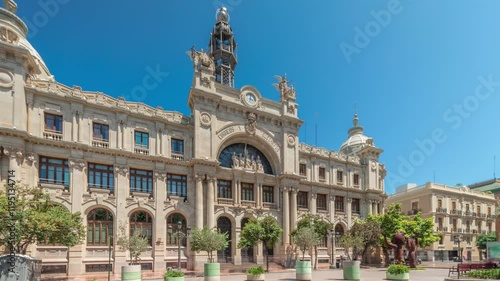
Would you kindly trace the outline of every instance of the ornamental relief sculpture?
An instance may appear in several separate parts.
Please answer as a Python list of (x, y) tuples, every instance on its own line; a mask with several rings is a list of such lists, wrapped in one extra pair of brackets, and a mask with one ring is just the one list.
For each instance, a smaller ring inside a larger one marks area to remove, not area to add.
[(263, 173), (264, 171), (263, 165), (259, 155), (258, 154), (256, 158), (255, 155), (250, 155), (245, 151), (244, 155), (240, 154), (238, 155), (237, 156), (235, 152), (233, 152), (232, 159), (232, 168), (239, 169), (254, 171)]
[(247, 114), (247, 118), (245, 128), (247, 133), (252, 135), (255, 134), (256, 130), (256, 123), (257, 117), (255, 113), (251, 112)]

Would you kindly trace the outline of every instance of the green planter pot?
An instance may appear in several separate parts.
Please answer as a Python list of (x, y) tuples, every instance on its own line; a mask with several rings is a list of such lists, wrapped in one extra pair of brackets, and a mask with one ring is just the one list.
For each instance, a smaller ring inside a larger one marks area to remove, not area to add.
[(344, 280), (360, 280), (360, 261), (344, 261), (343, 264), (343, 276)]
[(121, 280), (124, 281), (141, 281), (142, 279), (141, 270), (141, 266), (139, 265), (130, 265), (126, 266), (122, 266), (121, 269)]
[(184, 276), (180, 277), (167, 277), (163, 280), (168, 281), (185, 281)]
[(296, 264), (296, 280), (308, 280), (306, 281), (312, 280), (311, 262), (309, 261), (297, 261)]
[(204, 266), (204, 281), (220, 281), (220, 263), (205, 263)]
[(247, 281), (264, 281), (265, 279), (265, 274), (253, 275), (247, 274)]
[(409, 280), (409, 271), (408, 273), (396, 274), (391, 274), (387, 272), (386, 273), (386, 279), (391, 280)]

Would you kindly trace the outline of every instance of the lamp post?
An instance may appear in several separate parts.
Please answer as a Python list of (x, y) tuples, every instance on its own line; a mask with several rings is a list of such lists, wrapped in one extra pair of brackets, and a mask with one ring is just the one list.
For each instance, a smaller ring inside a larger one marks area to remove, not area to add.
[(454, 242), (457, 243), (458, 243), (458, 252), (460, 263), (462, 263), (463, 262), (462, 257), (462, 251), (460, 245), (461, 239), (459, 235), (456, 235), (454, 238)]
[(174, 233), (172, 225), (169, 225), (168, 228), (168, 232), (175, 235), (177, 239), (178, 253), (178, 259), (177, 270), (180, 270), (181, 268), (181, 253), (180, 249), (181, 237), (185, 237), (189, 232), (191, 227), (187, 226), (186, 231), (187, 229), (187, 233), (185, 235), (182, 231), (182, 223), (180, 220), (177, 224), (177, 228)]
[(334, 229), (329, 229), (328, 232), (329, 237), (330, 235), (331, 240), (332, 244), (331, 242), (332, 247), (331, 254), (331, 262), (330, 269), (334, 269), (336, 268), (335, 263), (335, 240), (337, 234), (339, 234), (335, 232)]

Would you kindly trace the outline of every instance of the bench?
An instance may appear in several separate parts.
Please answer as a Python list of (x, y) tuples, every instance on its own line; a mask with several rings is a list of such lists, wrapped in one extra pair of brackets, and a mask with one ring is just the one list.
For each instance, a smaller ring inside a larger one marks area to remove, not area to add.
[(462, 272), (462, 274), (472, 270), (476, 270), (489, 269), (495, 268), (498, 266), (494, 263), (489, 262), (487, 263), (473, 263), (469, 264), (465, 263), (458, 264), (457, 266), (453, 266), (453, 267), (449, 269), (449, 272), (448, 277), (449, 277), (451, 273), (455, 273), (455, 272), (460, 276)]

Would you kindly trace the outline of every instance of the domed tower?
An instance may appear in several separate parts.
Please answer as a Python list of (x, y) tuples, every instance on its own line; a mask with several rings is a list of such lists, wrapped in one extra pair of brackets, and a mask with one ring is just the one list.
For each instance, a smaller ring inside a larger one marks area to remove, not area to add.
[(373, 139), (368, 137), (363, 134), (363, 130), (364, 130), (363, 126), (358, 125), (359, 121), (357, 114), (355, 112), (353, 122), (353, 127), (348, 130), (349, 137), (341, 146), (339, 151), (346, 154), (350, 154), (355, 153), (359, 151), (368, 145), (373, 145)]
[(234, 72), (237, 62), (235, 53), (236, 49), (236, 44), (232, 30), (229, 24), (230, 17), (226, 8), (222, 7), (217, 10), (216, 15), (216, 22), (214, 26), (213, 31), (211, 34), (210, 42), (209, 46), (210, 54), (214, 59), (215, 65), (215, 71), (214, 75), (217, 82), (230, 87), (234, 87)]

